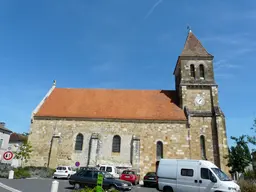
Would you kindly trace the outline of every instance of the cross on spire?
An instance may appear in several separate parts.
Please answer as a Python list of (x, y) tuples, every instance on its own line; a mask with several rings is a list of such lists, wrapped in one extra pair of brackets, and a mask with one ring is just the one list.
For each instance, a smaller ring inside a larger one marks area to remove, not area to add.
[(187, 25), (187, 28), (188, 32), (192, 32), (190, 25)]

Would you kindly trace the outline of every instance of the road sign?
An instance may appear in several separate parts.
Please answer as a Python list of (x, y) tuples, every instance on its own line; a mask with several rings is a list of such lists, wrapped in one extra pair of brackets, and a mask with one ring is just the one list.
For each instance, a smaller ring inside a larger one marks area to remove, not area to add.
[(77, 167), (81, 166), (80, 165), (80, 162), (76, 162), (75, 165)]
[(12, 159), (14, 155), (11, 151), (6, 151), (3, 155), (4, 160), (8, 160), (7, 161)]
[(103, 180), (104, 178), (102, 174), (98, 174), (97, 180), (97, 184), (96, 191), (98, 192), (102, 192), (102, 188)]

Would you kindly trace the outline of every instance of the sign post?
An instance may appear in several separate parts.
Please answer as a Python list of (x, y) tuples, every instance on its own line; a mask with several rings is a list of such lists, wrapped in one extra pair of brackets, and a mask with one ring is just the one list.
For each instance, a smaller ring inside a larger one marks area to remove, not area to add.
[(97, 179), (97, 181), (96, 192), (103, 192), (102, 189), (103, 179), (104, 179), (102, 174), (99, 173)]

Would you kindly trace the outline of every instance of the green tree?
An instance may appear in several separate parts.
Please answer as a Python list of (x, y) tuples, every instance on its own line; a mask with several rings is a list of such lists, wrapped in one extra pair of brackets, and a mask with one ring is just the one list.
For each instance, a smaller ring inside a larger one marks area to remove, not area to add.
[(229, 150), (229, 155), (225, 158), (228, 158), (228, 162), (227, 166), (231, 168), (230, 173), (236, 173), (236, 172), (240, 173), (244, 173), (245, 169), (252, 161), (251, 155), (250, 152), (248, 145), (248, 141), (246, 140), (247, 136), (245, 135), (243, 135), (238, 138), (234, 137), (231, 137), (231, 139), (235, 141), (235, 146), (232, 146)]
[(24, 161), (26, 162), (30, 159), (30, 155), (33, 150), (32, 151), (32, 147), (30, 143), (28, 142), (26, 142), (22, 144), (16, 152), (14, 152), (16, 160), (17, 159), (21, 159), (19, 160)]
[(30, 155), (33, 150), (32, 151), (32, 146), (28, 141), (28, 137), (29, 133), (24, 133), (21, 135), (25, 137), (24, 138), (23, 142), (17, 151), (14, 152), (15, 157), (16, 159), (20, 159), (22, 161), (20, 162), (24, 162), (27, 163), (30, 158)]
[[(254, 145), (256, 145), (256, 136), (255, 138), (256, 132), (256, 119), (254, 119), (254, 121), (253, 125), (251, 129), (253, 132), (253, 134), (251, 135), (247, 135), (247, 138), (248, 142)], [(255, 149), (252, 150), (255, 151)]]

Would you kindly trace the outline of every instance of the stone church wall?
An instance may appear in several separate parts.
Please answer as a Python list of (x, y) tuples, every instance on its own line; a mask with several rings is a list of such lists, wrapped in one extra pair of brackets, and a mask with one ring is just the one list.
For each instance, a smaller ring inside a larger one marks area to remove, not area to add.
[[(76, 160), (80, 162), (82, 166), (86, 166), (88, 161), (89, 143), (92, 133), (98, 133), (100, 138), (100, 148), (98, 154), (97, 163), (120, 164), (131, 165), (131, 143), (133, 135), (140, 137), (139, 148), (140, 153), (138, 158), (141, 174), (144, 174), (148, 171), (155, 171), (156, 157), (156, 145), (157, 141), (163, 141), (163, 152), (164, 158), (189, 158), (189, 147), (187, 138), (188, 130), (186, 127), (186, 122), (179, 123), (177, 122), (156, 123), (148, 122), (128, 122), (92, 121), (76, 121), (54, 120), (34, 120), (33, 124), (31, 124), (31, 135), (29, 136), (29, 140), (32, 144), (33, 150), (29, 164), (39, 166), (47, 166), (49, 159), (53, 158), (49, 166), (55, 167), (59, 165), (75, 165)], [(120, 135), (121, 139), (121, 150), (120, 154), (116, 153), (112, 153), (112, 140), (114, 135)], [(83, 149), (80, 153), (74, 150), (75, 140), (77, 133), (82, 133), (84, 137)], [(60, 134), (60, 136), (51, 148), (52, 138), (54, 134)], [(56, 157), (49, 158), (49, 154), (53, 154), (54, 149), (56, 152)]]
[[(40, 120), (36, 119), (31, 126), (31, 134), (28, 139), (32, 143), (33, 151), (29, 165), (40, 166), (45, 166), (49, 163), (50, 167), (54, 168), (59, 165), (69, 165), (74, 166), (76, 161), (80, 162), (82, 166), (86, 166), (88, 161), (89, 147), (89, 142), (93, 133), (99, 134), (99, 148), (96, 155), (96, 161), (90, 164), (96, 164), (100, 163), (130, 166), (137, 168), (136, 161), (137, 159), (141, 175), (145, 175), (149, 171), (155, 171), (157, 158), (156, 155), (156, 145), (157, 141), (163, 141), (163, 158), (198, 159), (202, 159), (200, 145), (200, 135), (205, 135), (206, 149), (207, 160), (213, 161), (213, 156), (211, 132), (211, 118), (199, 118), (193, 117), (191, 120), (191, 128), (187, 128), (186, 122), (148, 122), (136, 121), (132, 122), (110, 121), (93, 121), (89, 120), (85, 121), (57, 120)], [(112, 140), (114, 135), (119, 135), (121, 138), (121, 149), (120, 153), (112, 153)], [(83, 150), (78, 152), (74, 150), (75, 140), (78, 133), (82, 133), (84, 137)], [(132, 155), (132, 146), (138, 146), (139, 154), (136, 155), (136, 149), (133, 156)], [(59, 138), (57, 138), (55, 142), (51, 142), (53, 135), (61, 133)], [(136, 143), (132, 143), (133, 135), (140, 139)], [(189, 141), (189, 133), (191, 137)], [(51, 158), (48, 157), (51, 153)]]

